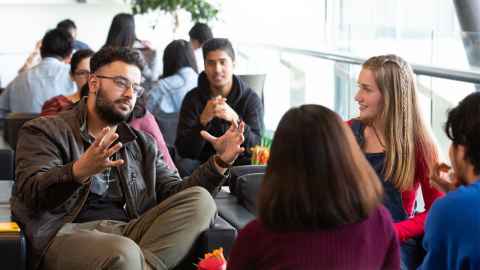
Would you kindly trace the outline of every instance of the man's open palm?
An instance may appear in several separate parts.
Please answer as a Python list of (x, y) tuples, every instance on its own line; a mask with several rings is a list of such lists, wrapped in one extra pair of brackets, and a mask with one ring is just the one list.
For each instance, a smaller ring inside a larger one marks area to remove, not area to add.
[(220, 156), (222, 160), (228, 163), (233, 163), (240, 153), (244, 152), (244, 148), (241, 146), (244, 140), (244, 135), (245, 123), (241, 122), (236, 128), (233, 124), (230, 127), (222, 136), (218, 137), (213, 136), (206, 131), (201, 131), (201, 135), (206, 141), (210, 142), (216, 151)]

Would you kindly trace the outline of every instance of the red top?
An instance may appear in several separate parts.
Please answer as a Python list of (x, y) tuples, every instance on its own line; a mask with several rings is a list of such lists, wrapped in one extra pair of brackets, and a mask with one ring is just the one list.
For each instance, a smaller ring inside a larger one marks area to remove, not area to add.
[(53, 97), (45, 102), (42, 107), (41, 116), (44, 116), (55, 115), (59, 112), (67, 109), (73, 106), (74, 104), (71, 100), (62, 95), (58, 95), (58, 96)]
[[(159, 150), (163, 155), (163, 159), (169, 169), (176, 170), (176, 167), (170, 155), (162, 134), (158, 125), (152, 114), (148, 110), (143, 117), (137, 118), (133, 120), (129, 123), (132, 127), (136, 129), (147, 133), (151, 135), (155, 139), (157, 146)], [(75, 104), (70, 100), (62, 95), (58, 95), (46, 101), (42, 107), (41, 116), (47, 116), (54, 115), (64, 110), (71, 108)]]
[(399, 243), (396, 237), (389, 212), (381, 205), (376, 209), (364, 220), (356, 223), (338, 226), (337, 228), (309, 231), (285, 232), (275, 232), (268, 229), (258, 219), (253, 221), (240, 231), (238, 237), (235, 242), (227, 264), (227, 270), (280, 270), (284, 269), (301, 270), (334, 269), (338, 270), (357, 269), (400, 269)]
[[(417, 151), (415, 169), (416, 167), (414, 183), (412, 188), (401, 193), (403, 206), (407, 214), (410, 218), (406, 220), (395, 223), (395, 229), (400, 240), (403, 241), (414, 237), (423, 235), (424, 231), (424, 225), (428, 210), (430, 209), (434, 201), (444, 194), (430, 185), (428, 167), (425, 159), (421, 153)], [(413, 216), (414, 205), (416, 197), (416, 193), (418, 190), (420, 186), (425, 204), (425, 211)], [(346, 122), (350, 127), (353, 120), (350, 120)]]

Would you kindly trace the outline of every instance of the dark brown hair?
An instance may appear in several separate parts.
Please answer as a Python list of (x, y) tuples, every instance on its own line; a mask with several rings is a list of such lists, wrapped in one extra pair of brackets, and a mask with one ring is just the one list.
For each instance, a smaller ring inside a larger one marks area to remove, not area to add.
[(333, 228), (343, 224), (351, 224), (365, 219), (381, 202), (383, 192), (380, 181), (360, 150), (350, 129), (336, 113), (321, 105), (304, 105), (289, 110), (282, 118), (275, 133), (271, 149), (271, 154), (258, 198), (258, 208), (259, 218), (266, 227), (275, 231), (307, 231), (326, 228)]
[(132, 48), (136, 39), (135, 28), (135, 23), (134, 16), (130, 14), (124, 13), (119, 13), (113, 18), (108, 34), (106, 42), (104, 46), (125, 47)]
[(197, 65), (194, 53), (190, 43), (185, 40), (179, 39), (180, 40), (175, 40), (168, 44), (164, 50), (163, 59), (163, 72), (162, 76), (163, 78), (174, 75), (176, 73), (183, 67), (190, 67), (198, 73)]
[(145, 65), (144, 57), (137, 50), (125, 47), (112, 47), (108, 46), (104, 47), (93, 55), (90, 60), (90, 69), (92, 74), (102, 67), (112, 63), (116, 61), (120, 61), (130, 65), (138, 67), (142, 72)]
[(449, 111), (447, 121), (445, 125), (445, 132), (447, 136), (452, 142), (453, 146), (463, 145), (466, 149), (465, 158), (467, 160), (473, 165), (475, 174), (480, 174), (480, 117), (480, 92), (474, 92), (465, 97), (457, 106)]

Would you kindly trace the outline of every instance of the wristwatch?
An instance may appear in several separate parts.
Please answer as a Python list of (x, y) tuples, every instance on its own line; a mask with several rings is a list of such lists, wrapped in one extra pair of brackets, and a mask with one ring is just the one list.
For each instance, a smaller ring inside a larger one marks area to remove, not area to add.
[(214, 160), (217, 165), (222, 168), (230, 168), (232, 165), (222, 160), (218, 154), (216, 156), (215, 154)]

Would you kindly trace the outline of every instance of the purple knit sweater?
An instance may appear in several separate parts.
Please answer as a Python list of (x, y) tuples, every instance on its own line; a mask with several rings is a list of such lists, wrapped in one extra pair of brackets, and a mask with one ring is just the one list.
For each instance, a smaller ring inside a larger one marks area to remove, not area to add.
[(334, 269), (400, 269), (398, 241), (389, 212), (382, 206), (373, 212), (368, 218), (361, 222), (342, 226), (331, 230), (321, 230), (313, 232), (297, 232), (275, 233), (268, 230), (257, 220), (252, 221), (240, 232), (228, 261), (228, 270), (253, 270), (257, 269), (266, 270), (301, 270)]

